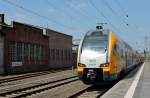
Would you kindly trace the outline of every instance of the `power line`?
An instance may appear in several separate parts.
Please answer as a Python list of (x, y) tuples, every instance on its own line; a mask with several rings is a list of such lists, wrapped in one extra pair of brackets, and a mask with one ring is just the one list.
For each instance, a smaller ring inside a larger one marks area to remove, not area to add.
[(118, 0), (115, 0), (115, 1), (117, 4), (121, 9), (122, 13), (124, 13), (127, 18), (129, 17), (127, 13), (122, 6)]
[(123, 23), (127, 26), (130, 25), (118, 14), (120, 13), (118, 13), (109, 5), (107, 1), (103, 0), (100, 1), (104, 1), (103, 2), (110, 10), (114, 15), (118, 16)]
[[(117, 5), (118, 5), (121, 10), (122, 13), (125, 14), (128, 19), (129, 19), (127, 12), (125, 11), (121, 4), (118, 0), (115, 0)], [(138, 33), (138, 31), (134, 29), (133, 31), (133, 27), (136, 28), (138, 28), (138, 26), (132, 23), (131, 25), (131, 21), (129, 26), (128, 24), (128, 26), (132, 28), (130, 29), (134, 32)]]
[[(80, 8), (80, 11), (71, 6), (69, 3), (64, 0), (64, 4), (68, 7), (73, 11), (76, 13), (80, 13), (79, 16), (80, 14), (83, 19), (88, 18), (90, 20), (96, 19), (95, 18), (94, 16), (94, 18), (86, 13), (86, 12), (82, 10), (82, 12)], [(88, 26), (89, 24), (88, 28), (92, 27), (91, 26), (89, 23)], [(70, 0), (66, 0), (68, 1)], [(80, 22), (81, 22), (81, 21), (80, 20)]]
[[(46, 0), (49, 5), (55, 9), (60, 10), (61, 13), (65, 12), (60, 8), (57, 7), (48, 0)], [(70, 19), (74, 18), (69, 14), (65, 15), (67, 14), (64, 15), (71, 17), (70, 18)]]
[(68, 29), (68, 28), (71, 29), (73, 28), (71, 27), (69, 27), (64, 24), (58, 22), (54, 20), (51, 20), (51, 18), (44, 16), (38, 13), (26, 8), (14, 3), (7, 0), (2, 0), (5, 2), (19, 8), (25, 11), (35, 15), (44, 19), (50, 20), (52, 22), (59, 25)]
[[(130, 29), (134, 32), (136, 32), (139, 33), (135, 30), (132, 29), (134, 28), (130, 26), (132, 25), (131, 22), (129, 26), (129, 23), (128, 23), (119, 15), (120, 14), (116, 12), (107, 2), (108, 1), (103, 0), (103, 1), (108, 8), (109, 8), (112, 13), (120, 18), (123, 22), (124, 24), (125, 22), (126, 26), (130, 27)], [(133, 25), (136, 27), (138, 26)]]
[[(93, 17), (89, 15), (84, 11), (82, 9), (82, 13), (80, 8), (80, 11), (79, 11), (73, 7), (69, 4), (67, 4), (69, 3), (64, 0), (64, 4), (68, 7), (69, 7), (73, 10), (72, 11), (82, 14), (81, 16), (85, 16), (82, 18), (86, 18), (85, 17), (91, 20), (93, 19)], [(66, 0), (68, 1), (70, 0)], [(94, 18), (95, 18), (95, 17), (94, 16)]]
[(101, 10), (99, 10), (96, 6), (92, 1), (93, 0), (88, 0), (93, 7), (98, 11), (96, 12), (100, 12), (98, 13), (103, 16), (108, 23), (115, 29), (119, 31), (121, 31), (119, 29), (114, 26), (104, 14)]
[[(62, 12), (66, 12), (64, 10), (58, 7), (53, 4), (48, 0), (46, 0), (50, 6), (54, 8), (55, 9), (56, 9), (62, 13)], [(68, 16), (68, 14), (71, 19), (71, 21), (75, 20), (79, 22), (81, 22), (79, 19), (75, 18), (74, 19), (72, 15), (67, 13), (67, 14), (64, 15)], [(70, 4), (64, 3), (68, 6), (66, 7), (70, 7), (72, 9), (74, 8), (69, 5)], [(74, 9), (74, 11), (78, 12), (78, 11)], [(82, 18), (83, 18), (83, 17), (82, 16)], [(85, 20), (85, 17), (84, 18)]]

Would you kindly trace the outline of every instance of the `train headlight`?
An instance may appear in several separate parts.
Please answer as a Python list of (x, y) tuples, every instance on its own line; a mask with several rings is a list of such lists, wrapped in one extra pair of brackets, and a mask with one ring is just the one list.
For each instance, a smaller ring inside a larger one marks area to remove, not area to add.
[(85, 64), (78, 63), (78, 66), (81, 67), (86, 67)]
[(105, 64), (100, 64), (100, 67), (108, 67), (109, 65), (109, 63), (103, 63)]

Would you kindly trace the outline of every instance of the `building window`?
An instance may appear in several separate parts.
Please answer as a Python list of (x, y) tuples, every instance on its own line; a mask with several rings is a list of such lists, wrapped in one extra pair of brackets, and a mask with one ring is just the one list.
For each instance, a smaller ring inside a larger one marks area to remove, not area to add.
[(43, 63), (44, 52), (43, 54), (44, 49), (42, 45), (41, 50), (41, 60)]
[[(31, 62), (37, 64), (35, 63), (39, 63), (41, 64), (45, 61), (46, 57), (45, 50), (46, 52), (46, 48), (43, 46), (35, 44), (31, 44), (18, 42), (19, 43), (13, 42), (9, 42), (8, 45), (8, 50), (9, 60), (12, 62), (16, 62), (16, 61), (25, 63), (26, 64), (30, 64)], [(54, 52), (55, 54), (54, 48), (52, 54), (54, 56), (51, 56), (55, 58)]]
[(30, 58), (33, 62), (34, 58), (34, 45), (32, 43), (30, 46)]
[(68, 53), (69, 62), (71, 59), (71, 50), (69, 48)]
[(9, 42), (8, 47), (9, 47), (8, 51), (9, 55), (9, 58), (11, 62), (16, 61), (16, 46), (15, 42)]
[(39, 62), (42, 63), (41, 61), (42, 57), (42, 48), (43, 47), (39, 46), (39, 55), (38, 53)]
[(63, 62), (63, 50), (61, 50), (61, 59)]
[(28, 61), (28, 60), (29, 56), (28, 58), (29, 54), (28, 56), (29, 52), (29, 46), (26, 42), (24, 45), (24, 60), (25, 62)]
[(22, 56), (23, 58), (22, 54), (23, 56), (22, 49), (22, 43), (18, 42), (20, 43), (17, 43), (17, 61), (22, 61)]
[(42, 47), (38, 46), (37, 47), (37, 52), (36, 50), (37, 54), (36, 52), (37, 56), (37, 61), (40, 62), (41, 53), (41, 49), (40, 48)]
[(34, 61), (36, 64), (37, 51), (36, 53), (37, 49), (36, 46), (38, 45), (34, 45)]
[(59, 50), (57, 48), (56, 53), (56, 57), (58, 61), (59, 59)]
[(46, 57), (45, 52), (45, 47), (43, 47), (42, 54), (42, 60), (44, 63), (45, 59), (45, 55)]
[(36, 62), (40, 61), (39, 60), (38, 57), (39, 59), (39, 47), (40, 46), (36, 45)]
[(51, 49), (49, 49), (48, 53), (49, 51), (49, 60), (51, 60)]
[(65, 51), (66, 62), (68, 58), (67, 48)]
[(24, 62), (24, 43), (22, 43), (22, 62)]
[(55, 49), (51, 49), (51, 59), (54, 60), (55, 60)]

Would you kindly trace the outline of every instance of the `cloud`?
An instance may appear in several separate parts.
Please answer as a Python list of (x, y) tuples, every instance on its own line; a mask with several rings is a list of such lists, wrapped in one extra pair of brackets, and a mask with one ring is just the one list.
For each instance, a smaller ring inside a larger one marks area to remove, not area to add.
[(21, 0), (7, 0), (16, 4), (20, 4), (21, 2)]
[(87, 7), (87, 3), (85, 1), (81, 0), (69, 0), (71, 1), (67, 0), (69, 1), (67, 3), (72, 7), (76, 9), (83, 9)]

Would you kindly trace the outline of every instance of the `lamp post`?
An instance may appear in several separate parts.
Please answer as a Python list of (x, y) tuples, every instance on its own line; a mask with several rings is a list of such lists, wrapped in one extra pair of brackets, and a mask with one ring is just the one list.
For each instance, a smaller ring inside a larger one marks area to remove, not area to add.
[(145, 51), (144, 52), (146, 61), (150, 60), (150, 37), (146, 36), (145, 37)]

